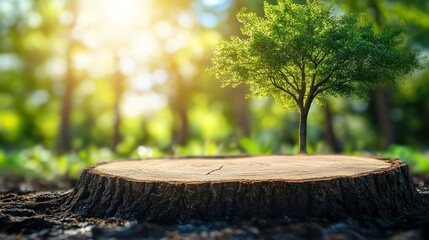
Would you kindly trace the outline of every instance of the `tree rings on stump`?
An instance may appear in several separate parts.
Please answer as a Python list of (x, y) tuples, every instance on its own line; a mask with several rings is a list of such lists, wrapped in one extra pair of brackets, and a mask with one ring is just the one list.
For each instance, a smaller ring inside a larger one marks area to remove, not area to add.
[(116, 217), (143, 221), (172, 222), (191, 220), (228, 220), (247, 219), (255, 217), (268, 218), (294, 217), (299, 218), (316, 217), (334, 219), (349, 217), (390, 217), (420, 211), (428, 204), (419, 196), (409, 175), (407, 166), (396, 160), (379, 159), (367, 157), (332, 155), (274, 155), (270, 156), (238, 157), (201, 157), (119, 161), (100, 164), (84, 171), (77, 185), (62, 208), (87, 216), (105, 218)]

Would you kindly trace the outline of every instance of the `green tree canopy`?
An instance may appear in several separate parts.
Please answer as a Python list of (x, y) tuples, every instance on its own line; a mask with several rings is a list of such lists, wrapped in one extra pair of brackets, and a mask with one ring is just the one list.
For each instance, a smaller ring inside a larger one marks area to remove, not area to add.
[(242, 24), (242, 32), (246, 38), (233, 37), (228, 41), (223, 41), (217, 46), (212, 59), (213, 65), (208, 71), (217, 77), (223, 79), (223, 86), (245, 84), (249, 85), (251, 97), (268, 96), (279, 102), (288, 110), (298, 110), (300, 114), (300, 152), (306, 152), (306, 146), (307, 116), (312, 103), (316, 99), (322, 102), (328, 96), (353, 96), (364, 98), (368, 90), (380, 85), (392, 86), (395, 80), (420, 67), (417, 51), (401, 51), (399, 48), (404, 41), (403, 33), (406, 28), (402, 25), (383, 29), (377, 32), (371, 23), (366, 21), (360, 15), (340, 15), (335, 13), (333, 6), (317, 0), (309, 1), (305, 4), (296, 4), (291, 0), (279, 0), (277, 5), (264, 4), (265, 17), (260, 17), (253, 13), (246, 13), (245, 8), (238, 13), (238, 19)]

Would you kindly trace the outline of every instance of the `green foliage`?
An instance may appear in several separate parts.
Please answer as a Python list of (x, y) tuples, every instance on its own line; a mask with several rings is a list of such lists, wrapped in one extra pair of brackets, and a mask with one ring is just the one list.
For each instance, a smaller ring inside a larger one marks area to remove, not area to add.
[(195, 140), (191, 140), (184, 146), (175, 146), (173, 150), (174, 154), (174, 155), (183, 156), (200, 156), (204, 155), (209, 156), (220, 155), (225, 152), (225, 150), (223, 146), (214, 142), (210, 141), (202, 142)]
[(265, 16), (261, 18), (254, 13), (246, 13), (244, 9), (238, 13), (238, 19), (243, 24), (242, 31), (246, 38), (233, 37), (228, 41), (223, 41), (217, 46), (212, 59), (213, 65), (209, 70), (210, 74), (223, 79), (223, 86), (245, 84), (249, 85), (251, 97), (269, 96), (281, 103), (287, 109), (308, 112), (312, 101), (317, 97), (322, 102), (328, 95), (365, 97), (367, 90), (380, 85), (392, 86), (394, 80), (420, 67), (416, 51), (410, 52), (399, 51), (398, 47), (404, 42), (404, 26), (389, 27), (377, 32), (373, 29), (373, 25), (357, 15), (336, 15), (333, 10), (333, 5), (329, 5), (321, 1), (307, 1), (306, 5), (296, 4), (289, 0), (280, 0), (277, 5), (264, 4)]
[(272, 154), (273, 150), (270, 143), (268, 142), (262, 142), (260, 138), (252, 137), (253, 138), (244, 137), (240, 139), (240, 146), (246, 153), (251, 154)]
[[(39, 179), (54, 180), (66, 177), (72, 179), (78, 178), (85, 167), (91, 166), (99, 162), (107, 161), (120, 157), (107, 148), (101, 148), (91, 147), (74, 153), (70, 153), (58, 156), (47, 149), (40, 146), (33, 146), (35, 147), (10, 152), (0, 151), (0, 178), (15, 177), (22, 177), (29, 180), (38, 178)], [(279, 152), (273, 152), (273, 147), (271, 143), (267, 142), (263, 142), (260, 138), (253, 137), (251, 138), (241, 138), (239, 142), (239, 146), (227, 146), (213, 142), (202, 143), (195, 140), (190, 142), (185, 146), (177, 146), (174, 150), (174, 155), (226, 155), (224, 154), (236, 155), (244, 153), (249, 154), (262, 154), (283, 153), (290, 154), (298, 152), (298, 145), (293, 148), (282, 145), (283, 149)], [(421, 173), (425, 173), (429, 172), (429, 155), (421, 153), (417, 150), (408, 146), (393, 145), (385, 152), (377, 154), (385, 157), (398, 158), (410, 165), (413, 172)], [(134, 158), (160, 157), (169, 153), (163, 152), (156, 149), (141, 146), (128, 154)], [(309, 148), (310, 152), (323, 152), (323, 143), (319, 142), (314, 149)], [(347, 154), (360, 155), (374, 155), (374, 153), (362, 151), (354, 151)]]
[[(291, 109), (297, 108), (293, 100), (281, 90), (273, 86), (262, 76), (254, 76), (249, 70), (286, 64), (294, 65), (288, 60), (307, 53), (310, 45), (343, 47), (344, 56), (352, 55), (341, 41), (329, 41), (326, 37), (350, 36), (353, 29), (342, 28), (343, 32), (323, 30), (327, 25), (319, 14), (332, 14), (327, 21), (334, 22), (338, 19), (356, 17), (359, 29), (363, 31), (365, 26), (372, 29), (364, 36), (379, 39), (389, 31), (395, 36), (395, 31), (404, 32), (404, 25), (374, 32), (369, 24), (359, 18), (364, 15), (368, 20), (377, 21), (377, 10), (382, 19), (382, 25), (398, 24), (399, 19), (406, 21), (405, 40), (408, 48), (421, 47), (426, 52), (429, 45), (428, 3), (422, 0), (390, 1), (386, 0), (368, 1), (343, 0), (335, 2), (335, 7), (348, 13), (359, 12), (360, 16), (335, 16), (330, 5), (313, 5), (323, 9), (311, 15), (304, 5), (291, 5), (294, 9), (286, 8), (287, 3), (281, 2), (284, 12), (279, 11), (280, 7), (267, 5), (265, 17), (257, 17), (263, 15), (263, 1), (234, 1), (228, 9), (214, 10), (196, 5), (206, 1), (160, 1), (150, 10), (155, 14), (165, 12), (152, 22), (155, 28), (143, 33), (144, 41), (139, 40), (123, 49), (125, 54), (130, 51), (129, 46), (152, 48), (157, 54), (123, 59), (125, 63), (131, 62), (135, 69), (143, 70), (144, 82), (157, 72), (166, 73), (166, 83), (158, 84), (143, 93), (157, 93), (169, 99), (165, 107), (142, 114), (123, 115), (121, 130), (123, 137), (115, 153), (104, 146), (111, 146), (113, 101), (114, 97), (111, 84), (113, 65), (109, 47), (101, 44), (95, 48), (83, 41), (72, 49), (73, 64), (66, 66), (71, 26), (72, 1), (54, 0), (34, 1), (0, 1), (0, 142), (0, 178), (15, 175), (27, 178), (41, 178), (78, 177), (82, 169), (97, 162), (118, 158), (143, 158), (174, 154), (189, 155), (295, 153), (299, 152), (295, 131), (298, 127), (297, 114), (284, 114), (280, 105), (272, 103), (269, 99), (244, 101), (237, 89), (218, 90), (219, 82), (211, 80), (203, 70), (209, 63), (209, 56), (221, 35), (239, 34), (239, 24), (233, 15), (244, 5), (258, 14), (246, 13), (243, 9), (239, 15), (245, 31), (252, 35), (223, 42), (217, 47), (231, 55), (217, 56), (222, 68), (211, 72), (223, 78), (223, 86), (251, 83), (251, 96), (277, 96), (282, 105)], [(419, 153), (428, 146), (429, 125), (425, 123), (429, 117), (429, 70), (413, 75), (390, 96), (391, 116), (396, 128), (397, 141), (410, 146), (389, 148), (388, 156), (401, 158), (409, 163), (427, 167), (427, 154)], [(370, 154), (380, 150), (379, 131), (374, 111), (363, 103), (352, 99), (330, 99), (333, 109), (334, 133), (346, 154)], [(60, 116), (61, 100), (64, 90), (64, 75), (69, 69), (76, 77), (71, 124), (71, 146), (68, 153), (59, 156), (54, 153)], [(324, 110), (315, 106), (312, 110), (309, 120), (309, 152), (325, 153), (330, 151), (324, 140)], [(185, 143), (179, 146), (174, 143), (175, 128), (181, 128), (174, 105), (183, 106), (189, 119), (189, 135)], [(125, 94), (123, 108), (131, 107), (131, 113), (143, 105), (150, 105), (157, 100), (128, 100), (127, 95), (142, 95), (135, 87), (134, 74), (130, 74), (124, 83), (129, 91)], [(219, 24), (213, 28), (206, 29), (197, 24), (198, 16), (208, 13), (218, 18)], [(237, 115), (246, 117), (249, 123), (249, 131), (242, 130)], [(87, 36), (79, 30), (73, 36), (73, 40), (93, 39), (92, 33)], [(156, 37), (165, 24), (171, 31), (171, 36)], [(308, 98), (308, 77), (314, 69), (306, 61), (306, 88)], [(318, 66), (318, 73), (329, 70), (327, 61)], [(180, 50), (170, 47), (183, 44), (184, 39), (189, 39), (189, 44)], [(188, 21), (187, 14), (196, 21), (188, 25), (180, 25)], [(276, 23), (284, 14), (289, 22)], [(351, 94), (364, 95), (365, 90), (359, 89)], [(179, 90), (179, 80), (186, 83), (184, 89)], [(356, 43), (364, 34), (351, 37)], [(180, 97), (172, 98), (176, 90), (182, 93)], [(367, 52), (378, 47), (367, 44)], [(379, 82), (374, 80), (374, 84), (360, 84), (368, 88)], [(320, 94), (319, 100), (332, 93)], [(398, 34), (396, 40), (400, 43), (402, 35)], [(278, 83), (288, 86), (281, 78)], [(268, 15), (272, 17), (272, 24), (267, 19)], [(300, 71), (295, 71), (293, 75), (301, 75)], [(235, 74), (236, 69), (244, 76)], [(316, 22), (318, 15), (322, 20)]]
[(398, 158), (411, 166), (411, 170), (415, 172), (421, 173), (425, 173), (429, 172), (429, 156), (421, 154), (420, 152), (407, 146), (393, 145), (388, 149), (388, 151), (382, 155), (386, 157), (397, 158)]
[(41, 146), (35, 146), (30, 148), (8, 152), (0, 151), (0, 172), (2, 177), (12, 177), (20, 176), (29, 179), (41, 178), (49, 180), (54, 180), (62, 177), (66, 177), (74, 179), (80, 176), (80, 174), (84, 168), (93, 165), (98, 162), (111, 160), (116, 157), (114, 153), (108, 149), (104, 148), (99, 149), (94, 147), (90, 147), (86, 149), (74, 153), (70, 153), (59, 156), (56, 155), (49, 150)]

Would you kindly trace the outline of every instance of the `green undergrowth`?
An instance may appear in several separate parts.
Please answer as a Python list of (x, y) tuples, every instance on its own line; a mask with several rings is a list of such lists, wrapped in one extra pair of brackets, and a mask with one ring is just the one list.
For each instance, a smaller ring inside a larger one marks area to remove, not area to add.
[(23, 177), (26, 179), (31, 179), (42, 178), (48, 180), (54, 180), (64, 176), (73, 179), (79, 177), (82, 170), (86, 167), (102, 161), (107, 161), (115, 157), (113, 152), (105, 147), (100, 149), (93, 147), (83, 150), (60, 155), (58, 155), (47, 149), (41, 146), (35, 146), (33, 147), (20, 150), (4, 151), (0, 150), (0, 172), (2, 177)]
[(385, 157), (397, 158), (408, 164), (411, 168), (412, 171), (418, 173), (429, 173), (429, 152), (423, 153), (415, 149), (411, 148), (407, 146), (396, 145), (392, 145), (383, 155)]
[[(158, 149), (142, 146), (137, 147), (133, 150), (126, 152), (115, 152), (108, 148), (89, 147), (85, 149), (64, 154), (59, 155), (41, 146), (35, 146), (24, 149), (7, 151), (0, 149), (0, 178), (19, 177), (29, 180), (35, 179), (54, 180), (65, 177), (71, 179), (75, 179), (79, 177), (83, 169), (96, 163), (109, 161), (113, 159), (130, 159), (147, 158), (174, 155), (226, 155), (249, 154), (262, 154), (293, 153), (295, 148), (281, 149), (277, 152), (273, 151), (269, 148), (269, 144), (263, 142), (259, 142), (252, 138), (244, 138), (239, 141), (237, 146), (231, 147), (226, 147), (219, 144), (209, 143), (199, 144), (195, 142), (191, 142), (184, 146), (177, 146), (172, 148), (172, 152), (164, 152)], [(411, 171), (415, 173), (429, 173), (429, 153), (423, 153), (415, 149), (405, 146), (393, 145), (385, 153), (375, 154), (384, 157), (398, 158), (410, 165)], [(367, 155), (367, 152), (353, 152), (353, 155)]]

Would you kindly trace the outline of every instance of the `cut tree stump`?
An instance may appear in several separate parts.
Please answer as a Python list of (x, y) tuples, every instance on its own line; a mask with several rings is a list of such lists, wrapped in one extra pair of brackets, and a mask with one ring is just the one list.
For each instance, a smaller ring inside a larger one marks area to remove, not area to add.
[(285, 217), (302, 218), (316, 217), (331, 219), (338, 219), (348, 217), (394, 217), (427, 210), (428, 203), (420, 197), (414, 186), (406, 165), (397, 160), (335, 155), (273, 155), (271, 156), (237, 157), (195, 157), (148, 160), (135, 160), (119, 161), (100, 164), (85, 170), (76, 186), (63, 206), (63, 210), (70, 211), (86, 216), (105, 218), (113, 217), (158, 222), (177, 222), (191, 220), (230, 220), (247, 219), (255, 217), (264, 218), (281, 218)]

